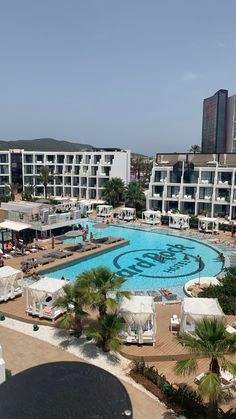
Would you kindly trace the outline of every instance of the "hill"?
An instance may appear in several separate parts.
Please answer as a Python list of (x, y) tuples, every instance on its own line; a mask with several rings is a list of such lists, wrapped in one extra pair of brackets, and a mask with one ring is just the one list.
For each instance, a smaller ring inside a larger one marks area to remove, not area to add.
[(63, 141), (57, 140), (50, 138), (39, 138), (41, 139), (26, 140), (4, 141), (0, 141), (0, 150), (19, 149), (23, 149), (27, 151), (65, 151), (72, 152), (79, 151), (94, 150), (93, 146), (86, 144), (72, 143), (68, 141)]
[[(38, 138), (40, 139), (24, 140), (20, 140), (8, 141), (0, 140), (0, 150), (19, 149), (23, 149), (27, 151), (56, 151), (54, 152), (61, 151), (69, 152), (90, 151), (95, 151), (101, 149), (106, 149), (106, 147), (95, 147), (91, 145), (87, 144), (74, 143), (67, 141), (62, 140), (58, 140), (51, 138)], [(131, 152), (131, 158), (139, 157), (137, 156), (147, 158), (147, 156), (140, 154)], [(114, 146), (113, 149), (120, 149)]]

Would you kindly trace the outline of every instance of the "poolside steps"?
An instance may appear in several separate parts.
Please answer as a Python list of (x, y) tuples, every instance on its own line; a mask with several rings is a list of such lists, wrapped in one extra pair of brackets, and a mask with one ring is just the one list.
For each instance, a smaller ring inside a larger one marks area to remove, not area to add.
[(233, 252), (232, 251), (229, 257), (230, 265), (231, 267), (235, 267), (236, 265), (236, 251)]

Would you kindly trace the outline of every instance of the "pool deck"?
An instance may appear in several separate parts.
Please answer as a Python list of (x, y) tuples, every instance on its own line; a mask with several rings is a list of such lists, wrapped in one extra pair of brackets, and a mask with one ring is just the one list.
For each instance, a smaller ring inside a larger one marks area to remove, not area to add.
[[(123, 239), (111, 244), (100, 244), (98, 248), (97, 248), (83, 252), (75, 251), (74, 250), (72, 255), (65, 258), (59, 259), (55, 259), (55, 261), (31, 270), (32, 272), (35, 271), (40, 274), (44, 272), (58, 267), (74, 261), (83, 260), (91, 256), (95, 256), (103, 253), (108, 252), (117, 248), (125, 246), (129, 244), (129, 240)], [(46, 254), (55, 251), (62, 250), (62, 248), (66, 251), (72, 249), (70, 248), (74, 246), (71, 243), (63, 246), (61, 242), (56, 241), (53, 249), (50, 242), (43, 242), (39, 244), (43, 245), (47, 250), (40, 250), (34, 253), (30, 253), (29, 255), (14, 257), (4, 260), (5, 266), (9, 266), (13, 267), (17, 269), (21, 269), (21, 263), (29, 259), (35, 258), (36, 260), (42, 258)], [(24, 274), (24, 277), (30, 276), (29, 272), (28, 274)]]

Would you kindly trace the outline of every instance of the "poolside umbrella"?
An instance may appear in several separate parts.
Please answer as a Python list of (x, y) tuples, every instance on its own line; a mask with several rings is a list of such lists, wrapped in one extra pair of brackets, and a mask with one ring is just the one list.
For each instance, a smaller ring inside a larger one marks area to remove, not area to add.
[(69, 231), (66, 233), (64, 235), (65, 238), (74, 238), (74, 244), (76, 239), (76, 238), (81, 236), (83, 235), (83, 231), (81, 230), (72, 230), (70, 231)]
[(98, 224), (94, 224), (93, 227), (97, 229), (104, 229), (109, 227), (109, 224), (101, 223), (96, 223)]
[(73, 231), (69, 231), (63, 235), (67, 238), (75, 238), (83, 235), (83, 231), (79, 230), (71, 230)]

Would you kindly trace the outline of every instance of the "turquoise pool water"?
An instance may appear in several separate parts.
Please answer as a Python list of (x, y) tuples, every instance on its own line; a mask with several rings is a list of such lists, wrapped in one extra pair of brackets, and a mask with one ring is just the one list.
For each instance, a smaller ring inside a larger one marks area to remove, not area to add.
[[(182, 288), (186, 281), (195, 278), (199, 276), (199, 263), (196, 258), (197, 254), (201, 256), (202, 260), (201, 272), (200, 273), (201, 277), (214, 276), (218, 274), (222, 271), (222, 263), (217, 258), (219, 253), (216, 249), (206, 244), (185, 237), (157, 232), (146, 231), (110, 225), (108, 228), (100, 230), (94, 228), (92, 222), (85, 222), (89, 227), (89, 232), (93, 231), (94, 237), (99, 237), (108, 235), (125, 238), (131, 242), (127, 245), (94, 257), (88, 257), (82, 261), (79, 261), (64, 265), (55, 269), (47, 271), (46, 275), (56, 278), (63, 277), (72, 281), (83, 271), (100, 266), (106, 266), (121, 275), (127, 278), (124, 288), (131, 290), (159, 289), (163, 287), (170, 289), (177, 294), (181, 298), (183, 294)], [(157, 260), (157, 256), (163, 254), (164, 261)], [(66, 241), (74, 244), (75, 240), (71, 239)], [(83, 240), (79, 238), (75, 242)], [(184, 258), (187, 253), (188, 259)]]

